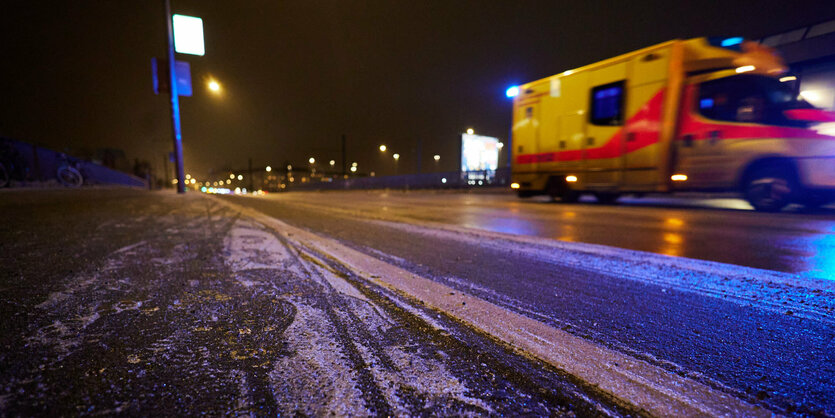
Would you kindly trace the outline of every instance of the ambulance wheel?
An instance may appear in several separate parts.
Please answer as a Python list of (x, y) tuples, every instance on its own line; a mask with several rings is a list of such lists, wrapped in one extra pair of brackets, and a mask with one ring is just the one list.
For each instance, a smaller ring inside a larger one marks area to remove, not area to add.
[(775, 212), (779, 211), (792, 202), (794, 198), (796, 190), (796, 183), (793, 177), (785, 169), (778, 167), (763, 167), (752, 172), (745, 183), (744, 192), (746, 200), (758, 211)]
[(606, 192), (601, 192), (595, 194), (598, 203), (603, 204), (614, 204), (620, 196), (620, 193)]

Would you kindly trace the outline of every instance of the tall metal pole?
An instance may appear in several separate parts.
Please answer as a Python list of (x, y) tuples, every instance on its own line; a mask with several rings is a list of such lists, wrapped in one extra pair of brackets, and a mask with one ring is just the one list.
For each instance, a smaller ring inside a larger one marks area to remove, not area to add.
[(170, 0), (165, 0), (166, 21), (168, 46), (169, 84), (169, 90), (171, 102), (171, 108), (175, 163), (175, 168), (177, 180), (177, 192), (181, 194), (186, 193), (182, 148), (182, 141), (180, 115), (178, 95), (173, 29), (172, 16), (170, 6)]
[(341, 142), (342, 166), (342, 172), (343, 178), (347, 173), (347, 169), (346, 148), (346, 135), (342, 133)]
[(417, 142), (417, 153), (416, 166), (416, 170), (417, 174), (421, 174), (422, 154), (422, 140), (420, 137)]
[(254, 186), (253, 185), (253, 177), (252, 158), (248, 158), (248, 169), (249, 187), (249, 191), (252, 192)]

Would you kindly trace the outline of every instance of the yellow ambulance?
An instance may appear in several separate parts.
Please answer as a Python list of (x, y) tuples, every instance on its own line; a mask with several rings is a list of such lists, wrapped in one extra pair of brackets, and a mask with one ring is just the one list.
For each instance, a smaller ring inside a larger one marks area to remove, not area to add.
[(511, 185), (521, 197), (544, 194), (566, 201), (576, 201), (582, 193), (593, 193), (600, 202), (612, 202), (622, 195), (685, 191), (738, 191), (758, 210), (777, 211), (790, 204), (820, 205), (835, 201), (835, 138), (815, 131), (816, 124), (835, 121), (834, 113), (816, 109), (798, 97), (781, 59), (768, 47), (735, 38), (700, 38), (670, 41), (512, 88), (506, 93), (513, 98)]

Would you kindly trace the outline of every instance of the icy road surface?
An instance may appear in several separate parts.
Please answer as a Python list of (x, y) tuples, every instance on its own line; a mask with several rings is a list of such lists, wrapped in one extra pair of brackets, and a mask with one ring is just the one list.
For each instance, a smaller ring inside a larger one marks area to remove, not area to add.
[(513, 349), (435, 309), (357, 275), (325, 253), (301, 244), (288, 231), (268, 227), (239, 211), (202, 196), (118, 190), (25, 191), (1, 193), (0, 252), (0, 316), (0, 416), (129, 414), (134, 415), (336, 415), (340, 416), (477, 415), (621, 415), (635, 409), (545, 363), (517, 353)]
[[(484, 227), (484, 222), (530, 224), (531, 219), (554, 230), (567, 228), (556, 220), (568, 209), (538, 203), (518, 205), (496, 197), (434, 193), (333, 192), (329, 193), (293, 193), (254, 198), (222, 198), (321, 236), (330, 237), (347, 246), (419, 276), (604, 347), (700, 383), (715, 390), (782, 413), (835, 413), (835, 319), (835, 283), (808, 270), (798, 274), (591, 244), (544, 238), (534, 231), (528, 234)], [(781, 237), (813, 233), (811, 227), (822, 228), (826, 223), (825, 215), (787, 214), (761, 216), (758, 212), (698, 211), (695, 216), (710, 228), (694, 228), (697, 235), (714, 236), (704, 246), (723, 247), (727, 258), (757, 259), (756, 247), (745, 247), (745, 240), (730, 245), (724, 231), (755, 225), (768, 235), (765, 221), (778, 226), (770, 242), (778, 249), (786, 246)], [(609, 228), (614, 240), (642, 243), (645, 234), (656, 234), (652, 227), (645, 231), (629, 221), (629, 236), (617, 236), (623, 229), (614, 211), (595, 225), (586, 215), (579, 215), (590, 228)], [(594, 378), (556, 359), (559, 368), (587, 380)], [(575, 237), (583, 234), (581, 225), (574, 224)], [(625, 210), (626, 220), (642, 214)], [(591, 211), (617, 210), (591, 206)], [(655, 221), (645, 220), (638, 225), (652, 225)], [(808, 227), (798, 232), (798, 224)], [(459, 318), (466, 312), (453, 312)]]

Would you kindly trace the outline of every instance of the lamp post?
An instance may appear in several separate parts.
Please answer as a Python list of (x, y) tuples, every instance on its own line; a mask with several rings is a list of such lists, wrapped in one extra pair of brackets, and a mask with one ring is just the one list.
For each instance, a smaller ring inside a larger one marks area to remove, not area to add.
[[(168, 61), (168, 75), (171, 109), (175, 167), (177, 178), (177, 193), (182, 194), (186, 192), (186, 185), (184, 171), (181, 126), (179, 103), (178, 78), (175, 52), (202, 56), (205, 52), (203, 40), (203, 34), (202, 19), (196, 17), (179, 15), (172, 16), (170, 4), (170, 0), (164, 0), (165, 9), (168, 47), (167, 55)], [(187, 73), (188, 83), (188, 90), (190, 90), (190, 74)]]
[(381, 166), (379, 171), (384, 172), (386, 165), (387, 167), (385, 155), (388, 148), (385, 144), (383, 144), (379, 146), (380, 156), (380, 161), (382, 162), (382, 166)]
[(181, 125), (179, 107), (179, 101), (175, 58), (174, 39), (172, 16), (170, 6), (170, 0), (165, 0), (165, 4), (168, 47), (169, 81), (169, 88), (171, 108), (174, 149), (174, 159), (177, 182), (177, 192), (181, 194), (185, 193), (186, 189), (183, 163)]

